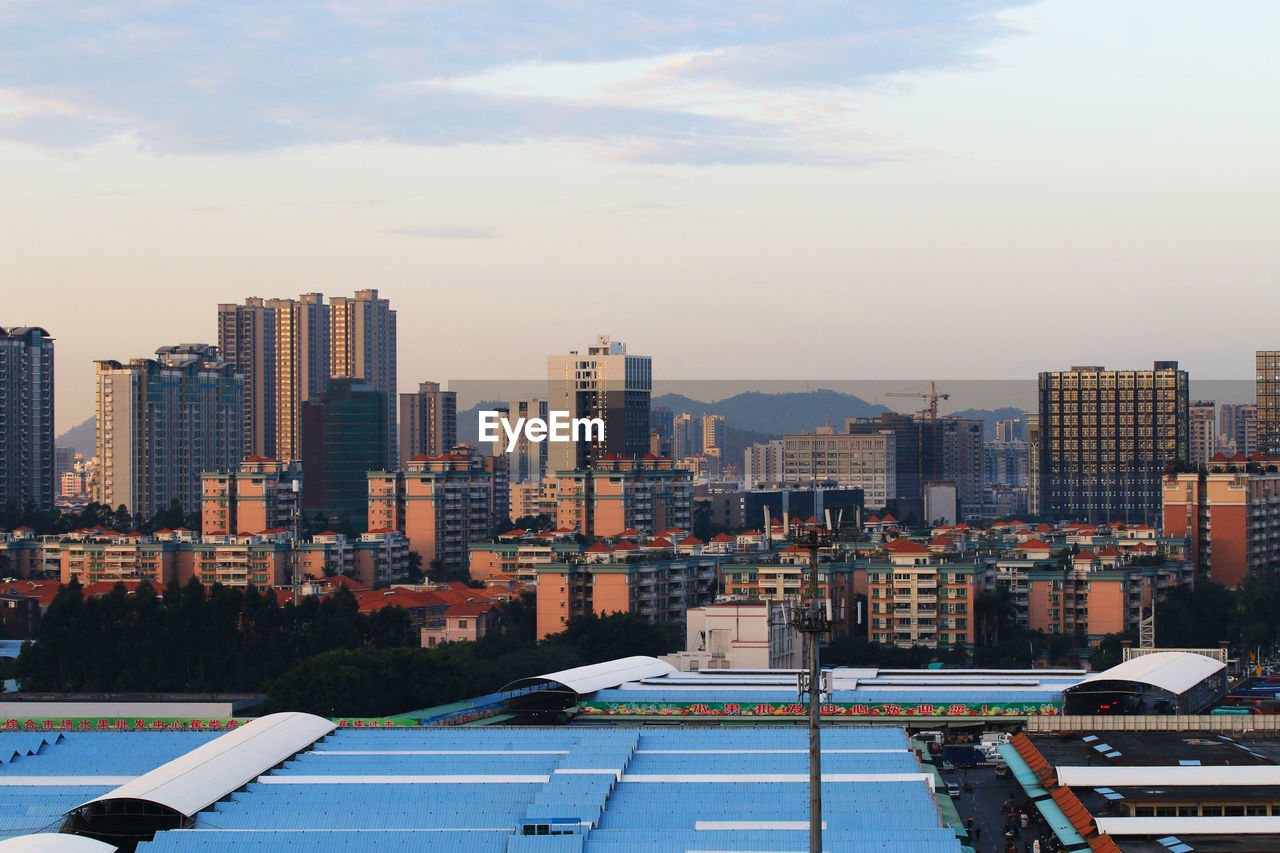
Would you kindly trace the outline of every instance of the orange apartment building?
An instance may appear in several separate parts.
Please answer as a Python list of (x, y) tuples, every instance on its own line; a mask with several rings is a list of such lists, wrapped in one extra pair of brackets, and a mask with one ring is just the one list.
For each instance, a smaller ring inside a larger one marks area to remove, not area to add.
[(636, 612), (653, 621), (669, 620), (682, 622), (688, 608), (710, 604), (715, 600), (717, 583), (717, 563), (714, 558), (699, 558), (660, 560), (631, 559), (625, 562), (565, 563), (538, 566), (537, 623), (538, 637), (543, 638), (563, 630), (570, 620), (592, 613), (605, 615), (616, 612)]
[(1189, 543), (1190, 558), (1198, 573), (1207, 575), (1214, 581), (1235, 588), (1249, 572), (1261, 567), (1280, 563), (1280, 474), (1275, 471), (1276, 460), (1257, 456), (1247, 459), (1241, 455), (1229, 458), (1219, 454), (1210, 459), (1209, 474), (1183, 473), (1167, 476), (1162, 483), (1164, 536), (1185, 537)]
[(481, 456), (474, 449), (466, 448), (435, 457), (420, 455), (405, 463), (403, 472), (368, 472), (368, 528), (372, 531), (392, 531), (404, 533), (409, 541), (409, 548), (420, 555), (424, 568), (437, 558), (444, 566), (467, 566), (469, 561), (468, 544), (488, 538), (493, 528), (492, 509), (493, 474), (485, 470)]
[(557, 527), (579, 531), (589, 538), (606, 538), (616, 536), (630, 528), (649, 535), (674, 527), (692, 529), (692, 474), (676, 467), (670, 458), (647, 454), (639, 459), (606, 454), (589, 469), (563, 470), (557, 472)]
[(1029, 551), (1015, 549), (1013, 558), (1000, 558), (995, 564), (997, 583), (1012, 593), (1017, 622), (1024, 627), (1052, 635), (1080, 637), (1092, 645), (1108, 634), (1137, 630), (1142, 619), (1169, 589), (1192, 582), (1193, 574), (1189, 564), (1180, 560), (1143, 561), (1150, 547), (1139, 544), (1123, 550), (1109, 543), (1096, 552), (1087, 548), (1073, 555), (1065, 562), (1039, 546)]
[(251, 455), (240, 463), (238, 470), (233, 472), (214, 471), (201, 473), (201, 533), (205, 536), (252, 534), (275, 529), (292, 530), (300, 504), (301, 475), (296, 468), (290, 468), (275, 460)]

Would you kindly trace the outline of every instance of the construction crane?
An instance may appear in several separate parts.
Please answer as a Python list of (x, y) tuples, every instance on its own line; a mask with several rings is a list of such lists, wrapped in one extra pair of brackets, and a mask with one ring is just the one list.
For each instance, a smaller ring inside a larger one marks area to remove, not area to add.
[(927, 415), (930, 421), (937, 421), (938, 399), (945, 400), (949, 399), (949, 394), (937, 394), (935, 383), (931, 380), (928, 393), (894, 392), (887, 392), (882, 396), (891, 397), (911, 397), (929, 400), (929, 407), (918, 414)]

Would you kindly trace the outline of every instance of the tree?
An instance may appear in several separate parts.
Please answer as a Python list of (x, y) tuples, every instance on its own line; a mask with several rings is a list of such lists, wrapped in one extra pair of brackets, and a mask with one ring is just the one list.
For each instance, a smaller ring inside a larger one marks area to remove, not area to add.
[(1239, 630), (1239, 612), (1236, 594), (1223, 585), (1205, 580), (1198, 580), (1195, 588), (1177, 587), (1168, 590), (1163, 601), (1156, 605), (1156, 647), (1191, 648), (1214, 648), (1220, 641), (1235, 639)]
[(1248, 649), (1275, 643), (1280, 632), (1280, 572), (1274, 567), (1264, 567), (1251, 572), (1245, 577), (1237, 589), (1237, 597), (1241, 643)]

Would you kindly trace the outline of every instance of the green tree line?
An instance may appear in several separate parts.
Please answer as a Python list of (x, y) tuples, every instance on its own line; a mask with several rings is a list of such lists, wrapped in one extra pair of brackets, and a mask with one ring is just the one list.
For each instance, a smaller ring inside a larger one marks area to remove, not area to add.
[(659, 655), (683, 647), (683, 626), (673, 623), (652, 623), (636, 613), (578, 619), (562, 633), (536, 642), (536, 610), (532, 594), (503, 605), (506, 630), (472, 643), (449, 643), (421, 649), (407, 612), (397, 606), (362, 615), (352, 594), (344, 588), (328, 596), (279, 601), (273, 590), (204, 585), (194, 579), (184, 586), (171, 584), (161, 593), (145, 582), (131, 595), (122, 584), (103, 597), (85, 596), (77, 583), (68, 584), (51, 603), (32, 642), (25, 643), (12, 673), (25, 692), (267, 693), (267, 711), (292, 710), (343, 716), (389, 716), (494, 692), (520, 678), (631, 655)]

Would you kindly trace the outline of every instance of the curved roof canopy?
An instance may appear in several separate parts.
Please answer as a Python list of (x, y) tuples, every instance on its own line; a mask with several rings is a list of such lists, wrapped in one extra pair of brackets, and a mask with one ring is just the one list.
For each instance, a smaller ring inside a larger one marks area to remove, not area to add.
[(118, 847), (108, 843), (77, 835), (60, 833), (43, 833), (8, 838), (0, 841), (0, 853), (114, 853)]
[(1156, 652), (1133, 658), (1107, 670), (1089, 675), (1075, 685), (1065, 689), (1064, 693), (1090, 692), (1087, 688), (1100, 682), (1139, 682), (1177, 695), (1185, 692), (1206, 679), (1225, 669), (1225, 664), (1220, 661), (1200, 654), (1183, 652)]
[(124, 800), (138, 800), (157, 804), (189, 817), (240, 788), (334, 730), (338, 726), (329, 720), (304, 713), (277, 713), (260, 718), (215, 739), (99, 797), (82, 804), (72, 811), (96, 804)]
[(673, 666), (656, 658), (644, 656), (634, 656), (518, 680), (507, 686), (503, 691), (545, 683), (550, 683), (568, 688), (580, 696), (640, 679), (676, 674), (678, 670)]

